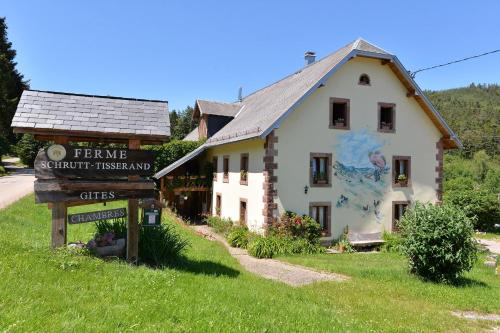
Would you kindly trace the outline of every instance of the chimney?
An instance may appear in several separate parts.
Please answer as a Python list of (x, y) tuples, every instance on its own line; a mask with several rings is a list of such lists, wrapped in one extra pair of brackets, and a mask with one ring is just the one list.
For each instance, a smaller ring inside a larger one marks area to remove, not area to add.
[(311, 64), (315, 62), (315, 58), (316, 56), (315, 52), (311, 51), (307, 51), (304, 56), (305, 60), (305, 62), (306, 66)]
[(241, 102), (242, 100), (242, 88), (240, 85), (238, 92), (238, 101)]

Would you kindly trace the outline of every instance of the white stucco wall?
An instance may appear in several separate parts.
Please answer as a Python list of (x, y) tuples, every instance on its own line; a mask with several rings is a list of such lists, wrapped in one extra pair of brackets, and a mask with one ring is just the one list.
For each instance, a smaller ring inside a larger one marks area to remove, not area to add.
[[(337, 71), (324, 86), (308, 97), (281, 125), (275, 132), (279, 139), (277, 145), (278, 155), (275, 159), (278, 164), (277, 172), (278, 208), (281, 214), (285, 209), (308, 215), (310, 202), (331, 202), (332, 207), (331, 224), (333, 237), (338, 237), (346, 225), (354, 232), (378, 232), (384, 230), (391, 230), (392, 220), (392, 201), (417, 200), (425, 202), (436, 202), (436, 143), (442, 136), (414, 99), (406, 97), (407, 91), (388, 66), (382, 66), (380, 60), (364, 58), (354, 58)], [(333, 165), (343, 150), (339, 140), (340, 136), (349, 133), (364, 133), (364, 137), (370, 137), (380, 144), (380, 150), (386, 158), (389, 173), (383, 176), (386, 185), (381, 192), (378, 220), (375, 215), (372, 198), (361, 190), (364, 184), (357, 184), (357, 196), (349, 191), (349, 184), (332, 174), (332, 188), (310, 188), (306, 195), (303, 188), (309, 185), (309, 158), (311, 152), (322, 153), (332, 153)], [(350, 98), (350, 130), (329, 129), (329, 97)], [(411, 172), (412, 186), (408, 188), (391, 188), (392, 155), (411, 156)], [(378, 111), (378, 102), (396, 103), (396, 133), (377, 133)], [(371, 81), (371, 86), (358, 85), (358, 78), (363, 73), (369, 74)], [(349, 197), (349, 203), (341, 207), (335, 207), (340, 195)], [(359, 208), (359, 204), (369, 205), (369, 213)]]
[[(263, 186), (264, 179), (263, 172), (264, 141), (259, 139), (254, 139), (216, 147), (208, 149), (207, 158), (211, 162), (213, 156), (218, 156), (218, 161), (217, 180), (213, 182), (212, 201), (212, 211), (215, 215), (216, 196), (218, 192), (222, 195), (221, 208), (221, 217), (229, 218), (235, 221), (239, 220), (240, 199), (247, 199), (247, 224), (250, 229), (257, 232), (262, 232), (263, 222), (263, 197), (264, 193)], [(240, 185), (240, 158), (242, 153), (248, 153), (249, 159), (248, 185)], [(223, 156), (229, 155), (229, 182), (223, 183)]]

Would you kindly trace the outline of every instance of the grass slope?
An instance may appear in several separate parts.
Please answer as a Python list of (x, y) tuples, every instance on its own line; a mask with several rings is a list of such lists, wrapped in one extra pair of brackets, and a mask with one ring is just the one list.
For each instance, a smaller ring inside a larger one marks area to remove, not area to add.
[[(478, 265), (462, 287), (442, 286), (422, 282), (406, 274), (404, 260), (397, 255), (376, 254), (327, 255), (288, 257), (288, 261), (351, 275), (351, 280), (343, 283), (327, 282), (300, 288), (293, 288), (280, 283), (262, 279), (244, 271), (220, 244), (200, 238), (187, 229), (175, 224), (177, 230), (191, 242), (184, 264), (177, 267), (155, 270), (144, 267), (134, 267), (118, 262), (107, 262), (89, 257), (68, 255), (63, 252), (55, 253), (48, 249), (50, 233), (50, 211), (43, 205), (35, 206), (33, 196), (29, 196), (0, 212), (0, 331), (18, 332), (41, 331), (59, 332), (84, 331), (192, 331), (343, 332), (374, 332), (468, 331), (476, 331), (488, 327), (487, 323), (465, 321), (448, 315), (454, 309), (500, 312), (500, 279), (493, 276), (493, 269)], [(92, 225), (69, 225), (68, 235), (70, 240), (87, 240), (93, 234)], [(71, 211), (102, 209), (102, 205), (93, 207), (78, 207)], [(124, 203), (113, 203), (106, 208), (117, 206)], [(170, 217), (166, 223), (173, 223)]]

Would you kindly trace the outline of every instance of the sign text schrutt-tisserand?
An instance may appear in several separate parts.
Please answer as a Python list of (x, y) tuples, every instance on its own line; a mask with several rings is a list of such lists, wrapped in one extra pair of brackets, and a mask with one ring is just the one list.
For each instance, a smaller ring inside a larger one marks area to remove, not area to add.
[(115, 148), (94, 148), (60, 145), (52, 145), (48, 149), (39, 152), (35, 161), (35, 176), (39, 179), (50, 179), (64, 177), (104, 178), (123, 177), (134, 175), (145, 176), (151, 176), (153, 173), (154, 153), (150, 151)]

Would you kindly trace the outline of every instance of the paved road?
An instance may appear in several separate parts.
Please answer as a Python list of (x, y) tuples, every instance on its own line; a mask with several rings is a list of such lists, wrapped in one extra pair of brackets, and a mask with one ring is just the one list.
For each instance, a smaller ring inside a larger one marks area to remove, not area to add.
[(20, 168), (13, 165), (19, 159), (5, 159), (3, 161), (6, 168), (11, 172), (8, 176), (0, 177), (0, 209), (4, 208), (26, 195), (33, 192), (33, 185), (35, 178), (33, 169)]

